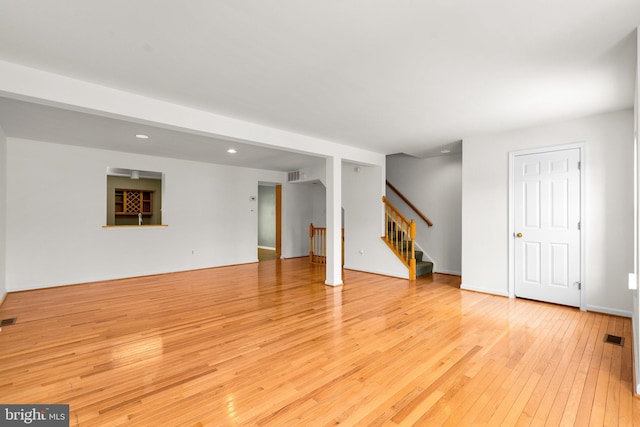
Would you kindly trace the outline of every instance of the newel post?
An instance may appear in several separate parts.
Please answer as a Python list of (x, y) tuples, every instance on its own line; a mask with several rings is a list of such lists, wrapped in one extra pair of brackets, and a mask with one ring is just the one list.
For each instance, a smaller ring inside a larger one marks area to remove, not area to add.
[(409, 262), (410, 266), (410, 280), (415, 280), (416, 278), (417, 271), (415, 255), (415, 249), (416, 227), (416, 222), (412, 219), (410, 223), (410, 258)]

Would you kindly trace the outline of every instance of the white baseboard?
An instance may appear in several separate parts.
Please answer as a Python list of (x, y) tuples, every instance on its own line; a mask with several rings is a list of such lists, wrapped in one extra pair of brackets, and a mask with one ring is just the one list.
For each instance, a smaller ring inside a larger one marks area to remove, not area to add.
[(391, 273), (388, 271), (381, 271), (373, 269), (369, 269), (365, 270), (360, 268), (356, 268), (345, 265), (343, 268), (349, 270), (367, 273), (375, 274), (384, 276), (397, 278), (404, 279), (409, 279), (409, 275), (407, 270), (406, 276), (404, 275), (395, 275)]
[(449, 275), (461, 276), (461, 272), (457, 271), (443, 270), (434, 270), (434, 273), (448, 274)]
[(633, 317), (632, 312), (629, 311), (610, 308), (591, 305), (587, 305), (586, 309), (589, 311), (618, 316), (631, 318)]
[(459, 289), (489, 294), (501, 296), (508, 297), (508, 291), (504, 291), (504, 292), (494, 289), (484, 288), (466, 284), (462, 283)]

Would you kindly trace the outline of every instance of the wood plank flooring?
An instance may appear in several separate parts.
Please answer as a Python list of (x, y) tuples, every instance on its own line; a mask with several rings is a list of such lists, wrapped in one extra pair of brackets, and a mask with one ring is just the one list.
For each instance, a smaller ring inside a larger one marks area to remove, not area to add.
[[(554, 305), (460, 291), (458, 277), (437, 274), (414, 282), (345, 270), (343, 287), (325, 287), (323, 267), (309, 264), (306, 257), (9, 294), (0, 309), (0, 319), (17, 317), (17, 324), (3, 328), (0, 337), (0, 403), (69, 403), (72, 426), (237, 426), (392, 426), (551, 425), (640, 426), (640, 400), (632, 396), (631, 320)], [(626, 337), (624, 348), (603, 342), (605, 332)]]

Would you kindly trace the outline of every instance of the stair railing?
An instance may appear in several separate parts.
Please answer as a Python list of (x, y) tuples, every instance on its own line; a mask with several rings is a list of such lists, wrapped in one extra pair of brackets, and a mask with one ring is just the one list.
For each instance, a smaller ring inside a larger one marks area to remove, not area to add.
[(406, 197), (387, 180), (386, 184), (391, 190), (397, 194), (399, 198), (403, 200), (422, 220), (430, 227), (433, 226), (433, 223), (409, 201)]
[[(312, 222), (309, 227), (309, 262), (317, 264), (326, 264), (326, 250), (327, 246), (326, 239), (326, 227), (314, 227)], [(342, 263), (344, 266), (344, 229), (342, 229)]]
[(385, 206), (385, 235), (383, 239), (390, 248), (407, 267), (409, 270), (409, 280), (416, 280), (416, 265), (415, 250), (416, 224), (414, 220), (409, 221), (387, 200), (385, 196), (382, 196), (382, 200)]

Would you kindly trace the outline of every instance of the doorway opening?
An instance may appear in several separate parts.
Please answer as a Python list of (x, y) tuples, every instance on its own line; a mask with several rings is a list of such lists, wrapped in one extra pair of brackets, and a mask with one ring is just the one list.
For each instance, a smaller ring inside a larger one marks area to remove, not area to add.
[(265, 183), (260, 182), (258, 186), (258, 245), (257, 249), (259, 262), (279, 259), (281, 255), (281, 184)]

